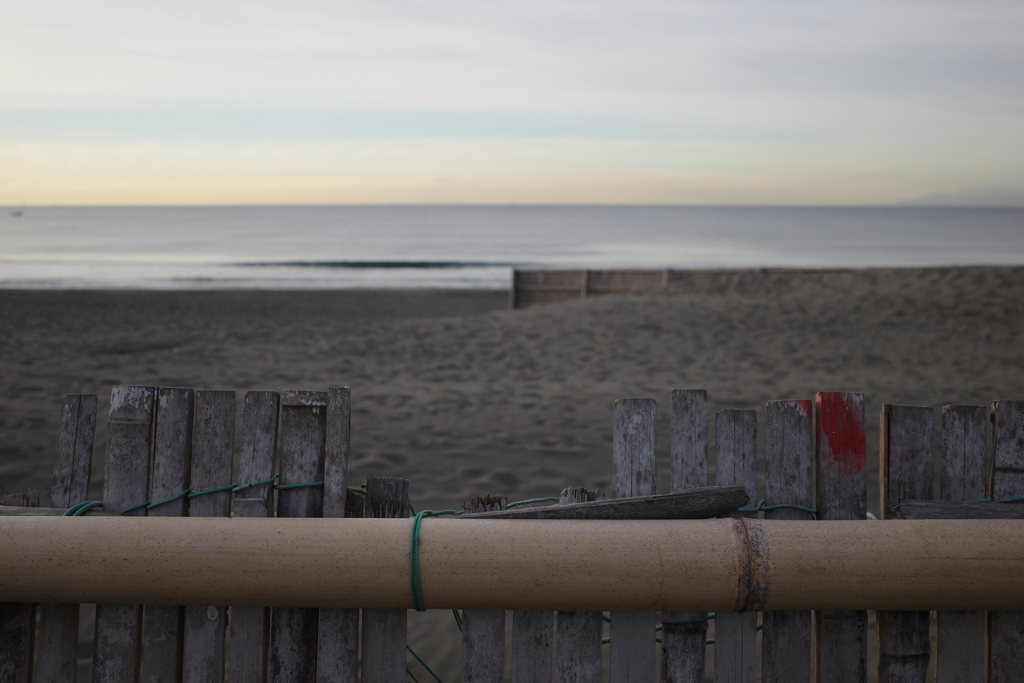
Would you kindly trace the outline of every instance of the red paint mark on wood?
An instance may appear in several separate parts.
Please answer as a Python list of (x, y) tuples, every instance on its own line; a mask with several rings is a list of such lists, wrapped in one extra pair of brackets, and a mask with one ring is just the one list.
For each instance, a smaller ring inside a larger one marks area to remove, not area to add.
[(862, 473), (866, 467), (866, 438), (861, 395), (848, 392), (819, 392), (816, 397), (816, 427), (819, 453), (825, 453), (842, 473), (850, 476)]

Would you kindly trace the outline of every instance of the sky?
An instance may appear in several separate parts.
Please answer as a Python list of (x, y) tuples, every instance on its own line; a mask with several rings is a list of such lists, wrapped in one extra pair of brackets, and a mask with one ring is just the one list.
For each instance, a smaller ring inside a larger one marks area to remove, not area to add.
[(529, 0), (498, 4), (464, 0), (402, 1), (222, 0), (4, 0), (0, 5), (0, 205), (80, 205), (472, 203), (776, 204), (829, 205), (900, 204), (1024, 206), (1024, 4), (1017, 0), (839, 1)]

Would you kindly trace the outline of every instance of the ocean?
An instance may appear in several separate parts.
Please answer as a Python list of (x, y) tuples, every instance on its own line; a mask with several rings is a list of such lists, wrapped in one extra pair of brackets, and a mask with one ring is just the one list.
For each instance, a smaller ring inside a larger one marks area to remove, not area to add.
[(1024, 208), (585, 206), (256, 206), (234, 207), (9, 207), (0, 211), (0, 288), (278, 289), (399, 288), (506, 289), (513, 268), (638, 268), (881, 267), (963, 265), (1024, 265)]

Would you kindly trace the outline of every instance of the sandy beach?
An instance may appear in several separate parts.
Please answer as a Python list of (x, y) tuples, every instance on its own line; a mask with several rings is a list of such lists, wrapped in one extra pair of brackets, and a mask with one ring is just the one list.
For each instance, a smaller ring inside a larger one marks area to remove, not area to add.
[[(101, 400), (92, 495), (101, 496), (105, 416), (112, 384), (137, 384), (220, 389), (320, 389), (349, 384), (353, 393), (353, 481), (371, 474), (409, 478), (416, 508), (447, 509), (478, 493), (505, 492), (511, 500), (556, 494), (567, 484), (610, 488), (611, 402), (621, 396), (652, 396), (664, 407), (673, 388), (707, 388), (711, 412), (727, 407), (755, 408), (762, 419), (765, 400), (812, 397), (820, 390), (863, 391), (868, 412), (869, 509), (877, 511), (878, 412), (883, 402), (936, 406), (1024, 397), (1024, 268), (979, 267), (808, 272), (758, 271), (698, 274), (664, 292), (599, 297), (512, 311), (505, 292), (337, 292), (0, 291), (0, 469), (4, 493), (34, 487), (48, 498), (59, 402), (67, 392), (95, 392)], [(446, 645), (425, 637), (440, 616), (414, 623), (411, 635), (445, 671), (458, 671), (451, 654), (458, 634)], [(668, 490), (667, 410), (659, 411), (658, 490)]]

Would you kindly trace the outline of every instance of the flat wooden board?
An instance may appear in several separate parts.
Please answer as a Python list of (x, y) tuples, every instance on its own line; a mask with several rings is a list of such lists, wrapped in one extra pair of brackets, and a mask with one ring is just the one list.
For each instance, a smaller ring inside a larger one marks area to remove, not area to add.
[(1024, 504), (1012, 503), (991, 503), (981, 502), (977, 503), (924, 500), (911, 500), (903, 502), (895, 508), (900, 519), (1024, 519)]
[(507, 510), (457, 516), (469, 519), (540, 519), (643, 520), (686, 519), (711, 518), (734, 511), (750, 502), (749, 497), (743, 486), (718, 486), (693, 489), (668, 494), (604, 500), (529, 508), (523, 507)]

